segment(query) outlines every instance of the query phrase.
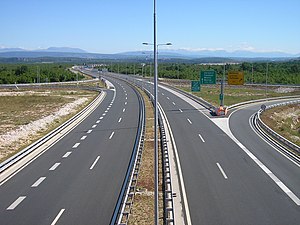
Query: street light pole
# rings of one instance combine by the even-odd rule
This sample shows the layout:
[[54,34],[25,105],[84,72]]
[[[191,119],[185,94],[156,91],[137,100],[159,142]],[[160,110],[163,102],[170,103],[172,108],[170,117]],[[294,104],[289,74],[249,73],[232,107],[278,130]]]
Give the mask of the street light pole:
[[154,49],[154,85],[155,115],[155,134],[154,132],[155,140],[155,149],[154,147],[155,154],[154,152],[155,158],[154,162],[155,166],[155,215],[155,225],[158,225],[159,223],[158,219],[159,215],[158,196],[158,104],[157,106],[158,101],[157,96],[158,98],[157,90],[158,86],[157,81],[158,83],[158,76],[157,67],[158,69],[157,62],[157,46],[156,25],[156,0],[154,0]]

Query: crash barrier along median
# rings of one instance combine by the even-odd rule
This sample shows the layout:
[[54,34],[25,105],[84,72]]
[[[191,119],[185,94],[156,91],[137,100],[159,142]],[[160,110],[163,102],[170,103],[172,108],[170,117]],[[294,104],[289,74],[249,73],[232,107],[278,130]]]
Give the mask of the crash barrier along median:
[[287,148],[300,154],[300,147],[292,142],[288,140],[273,130],[269,127],[261,120],[260,115],[262,115],[266,111],[271,108],[283,106],[295,104],[300,104],[300,100],[294,100],[296,101],[291,101],[277,104],[269,105],[271,106],[261,107],[265,109],[260,109],[257,113],[258,123],[261,128],[278,142]]

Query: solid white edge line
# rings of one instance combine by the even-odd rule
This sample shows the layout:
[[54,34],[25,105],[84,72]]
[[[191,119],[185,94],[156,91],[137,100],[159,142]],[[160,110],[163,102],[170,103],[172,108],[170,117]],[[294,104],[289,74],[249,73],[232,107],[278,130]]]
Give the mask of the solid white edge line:
[[219,163],[216,163],[216,164],[221,172],[224,178],[227,179],[229,178],[227,176],[223,169]]
[[88,136],[82,136],[80,140],[85,140],[87,137]]
[[89,169],[92,170],[100,158],[100,156],[97,156],[96,160],[94,161],[92,165]]
[[191,120],[187,118],[187,121],[191,124],[192,124]]
[[33,183],[31,187],[37,187],[47,178],[45,177],[40,177],[34,184]]
[[60,164],[61,163],[56,163],[48,170],[52,171],[56,169]]
[[77,148],[80,144],[81,143],[78,143],[74,144],[72,148]]
[[63,156],[62,158],[66,158],[73,152],[70,151],[68,152],[66,152]]
[[113,131],[110,136],[109,139],[113,139],[112,138],[115,132]]
[[6,210],[13,210],[27,197],[25,196],[21,196],[13,202]]
[[55,225],[63,213],[64,213],[65,209],[61,209],[60,211],[51,224],[51,225]]
[[202,134],[198,134],[203,143],[205,142],[205,141],[201,135]]

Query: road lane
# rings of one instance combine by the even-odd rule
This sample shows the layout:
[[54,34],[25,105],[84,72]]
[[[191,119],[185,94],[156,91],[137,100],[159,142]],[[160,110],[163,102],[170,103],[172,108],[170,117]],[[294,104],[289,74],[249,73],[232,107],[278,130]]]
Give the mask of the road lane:
[[[116,94],[114,98],[114,91],[108,90],[107,96],[99,107],[86,119],[64,138],[9,180],[0,186],[0,224],[74,224],[109,224],[126,172],[133,147],[137,130],[139,106],[136,94],[131,87],[122,82],[124,89],[120,87],[116,82],[112,81],[116,88]],[[34,188],[30,187],[41,177],[48,177],[42,183]],[[109,135],[115,131],[113,139],[109,141]],[[127,101],[126,112],[120,105],[125,105]],[[122,123],[117,122],[122,115]],[[98,120],[102,121],[93,127]],[[128,97],[126,101],[125,90]],[[5,210],[10,207],[14,209]],[[17,199],[15,204],[10,206]],[[82,136],[86,136],[83,141]],[[49,172],[49,168],[54,169]]]

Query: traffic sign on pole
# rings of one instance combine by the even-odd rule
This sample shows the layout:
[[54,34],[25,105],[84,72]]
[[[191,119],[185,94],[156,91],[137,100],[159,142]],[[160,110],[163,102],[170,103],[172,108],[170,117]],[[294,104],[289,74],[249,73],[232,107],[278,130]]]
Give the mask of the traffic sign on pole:
[[201,71],[200,76],[201,85],[202,84],[216,84],[216,72],[213,70],[210,70],[206,71]]
[[244,83],[244,73],[240,71],[229,71],[228,74],[228,84],[231,85],[243,85]]
[[191,81],[191,91],[194,92],[199,92],[201,88],[200,87],[200,81]]

